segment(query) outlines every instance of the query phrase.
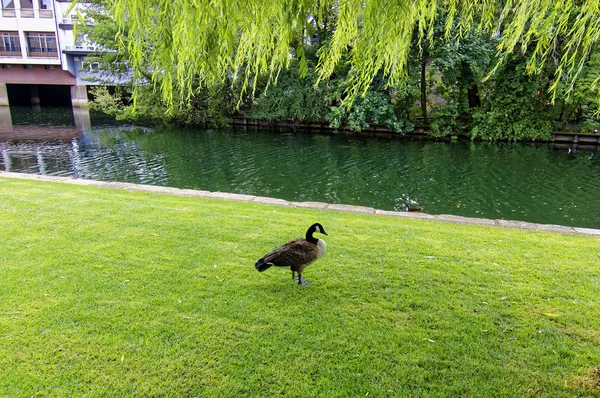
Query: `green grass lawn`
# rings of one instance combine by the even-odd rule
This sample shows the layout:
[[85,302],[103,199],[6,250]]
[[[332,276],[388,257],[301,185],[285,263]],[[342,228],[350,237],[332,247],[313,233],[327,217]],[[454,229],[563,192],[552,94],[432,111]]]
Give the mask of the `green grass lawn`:
[[[371,397],[394,396],[568,397],[600,395],[600,238],[271,206],[32,181],[0,178],[0,395],[9,397],[58,396],[202,396]],[[256,259],[289,239],[303,236],[309,224],[319,221],[327,231],[328,253],[303,274],[312,286],[296,286],[289,271],[272,268],[262,274],[253,269]]]

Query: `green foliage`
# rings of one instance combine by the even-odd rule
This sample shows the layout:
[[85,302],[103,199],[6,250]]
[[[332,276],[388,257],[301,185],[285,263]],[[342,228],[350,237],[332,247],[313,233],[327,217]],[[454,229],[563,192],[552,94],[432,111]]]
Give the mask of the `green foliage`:
[[447,103],[442,106],[441,110],[438,111],[435,116],[435,120],[430,125],[430,129],[429,134],[434,137],[457,136],[465,133],[465,124],[461,119],[461,114],[459,110],[459,104],[455,103]]
[[365,95],[352,100],[344,95],[352,77],[348,75],[349,68],[338,68],[334,79],[319,83],[314,67],[315,55],[319,48],[318,44],[309,47],[305,53],[307,60],[303,77],[301,73],[300,60],[293,60],[289,69],[282,71],[276,82],[265,90],[250,110],[250,116],[272,120],[280,119],[310,121],[328,121],[332,127],[338,129],[345,125],[352,130],[358,132],[370,127],[370,124],[382,124],[398,132],[410,131],[414,127],[409,119],[410,104],[415,101],[416,89],[409,85],[406,78],[395,90],[386,89],[384,81],[380,78],[378,83],[372,85]]
[[233,113],[237,99],[231,92],[228,87],[223,86],[219,87],[215,86],[201,90],[187,102],[175,108],[168,109],[161,97],[149,86],[139,88],[141,94],[135,106],[131,100],[132,92],[129,88],[122,86],[116,86],[114,91],[109,91],[106,86],[94,86],[91,91],[93,98],[89,103],[90,110],[100,111],[113,116],[118,120],[129,120],[137,123],[171,125],[186,127],[205,126],[209,124],[216,127],[229,126],[229,116]]
[[[539,119],[535,118],[532,107],[529,107],[526,101],[519,101],[515,104],[501,103],[496,109],[474,113],[474,126],[471,132],[471,138],[475,139],[490,140],[528,141],[545,140],[549,139],[552,132],[552,123],[547,120]],[[528,108],[522,109],[517,106],[522,104]]]
[[118,40],[120,48],[126,51],[138,78],[150,74],[169,107],[179,101],[188,101],[194,91],[194,79],[202,86],[222,83],[232,76],[240,79],[243,89],[251,85],[255,88],[260,76],[267,76],[271,82],[290,62],[290,48],[295,50],[301,65],[306,64],[302,49],[295,44],[309,42],[334,10],[336,16],[334,25],[327,28],[333,34],[321,51],[317,71],[320,80],[329,79],[347,54],[352,74],[345,94],[353,99],[368,91],[373,80],[381,73],[386,76],[389,86],[394,88],[406,75],[413,33],[418,32],[419,41],[432,40],[439,9],[445,10],[444,37],[459,40],[475,27],[489,35],[500,31],[498,68],[513,53],[528,52],[527,73],[539,73],[556,54],[560,54],[552,91],[567,76],[575,81],[585,67],[593,46],[600,40],[600,14],[597,0],[560,1],[550,0],[520,0],[501,2],[494,0],[412,0],[396,2],[377,0],[293,0],[289,1],[245,0],[220,0],[201,2],[190,0],[120,0],[112,3],[111,13],[119,27]]
[[[418,72],[426,64],[428,118],[433,136],[462,134],[485,140],[520,140],[547,137],[553,124],[593,132],[598,126],[600,58],[594,50],[600,34],[600,20],[590,0],[568,3],[545,0],[523,0],[502,4],[492,0],[468,1],[425,0],[387,3],[378,0],[270,2],[265,0],[194,2],[190,0],[121,0],[91,9],[90,18],[97,21],[94,29],[85,28],[88,36],[108,50],[99,57],[107,71],[118,72],[131,65],[136,72],[124,97],[109,98],[106,92],[97,94],[98,107],[121,118],[136,120],[154,119],[160,123],[187,125],[226,124],[228,116],[237,111],[262,119],[277,120],[328,121],[336,128],[346,125],[356,132],[380,123],[402,133],[413,129],[420,93]],[[518,75],[509,73],[512,67],[519,69]],[[516,90],[517,81],[525,85]]]
[[494,140],[527,140],[548,139],[552,131],[550,96],[547,91],[550,82],[539,77],[525,74],[526,65],[518,58],[496,71],[496,75],[484,98],[484,106],[473,113],[473,125],[470,136],[475,139]]
[[90,94],[92,95],[92,99],[88,103],[88,109],[95,111],[102,112],[115,117],[118,120],[122,120],[126,119],[130,116],[130,112],[128,109],[127,100],[122,97],[122,96],[127,94],[124,87],[117,86],[112,94],[107,86],[99,85],[90,87]]
[[350,106],[341,98],[345,79],[334,80],[326,84],[322,83],[316,88],[316,74],[308,72],[306,77],[302,78],[293,70],[291,72],[283,71],[277,83],[269,88],[257,99],[256,104],[250,109],[250,115],[254,117],[271,120],[277,120],[328,121],[332,127],[338,129],[345,125],[350,129],[358,132],[369,128],[371,124],[379,124],[384,125],[398,132],[404,132],[411,131],[414,127],[409,119],[407,104],[414,100],[415,89],[405,84],[392,93],[382,88],[371,88],[364,97],[357,98]]
[[110,76],[116,76],[121,77],[128,73],[128,53],[120,49],[118,40],[116,38],[119,33],[119,25],[114,19],[102,1],[96,1],[92,3],[86,3],[85,7],[82,7],[82,17],[91,24],[82,24],[78,28],[78,35],[81,34],[97,45],[101,52],[86,55],[85,60],[89,62],[98,62],[102,71],[108,72]]
[[327,97],[328,93],[321,87],[315,87],[317,78],[314,68],[308,65],[304,77],[300,75],[300,64],[299,60],[293,60],[289,69],[281,71],[276,83],[272,85],[259,96],[250,110],[250,116],[270,120],[282,120],[280,119],[303,121],[320,121],[325,120],[329,111]]
[[[357,98],[353,102],[350,107],[343,101],[340,101],[339,106],[331,106],[331,111],[327,117],[331,125],[335,128],[340,128],[344,123],[350,130],[358,132],[369,128],[371,124],[381,124],[400,133],[410,131],[415,127],[407,118],[399,118],[396,114],[394,105],[392,103],[392,97],[389,92],[381,88],[378,89],[369,89],[365,95]],[[402,95],[407,93],[402,91],[402,94],[396,94],[397,98],[403,98]]]
[[[579,129],[585,132],[600,132],[600,82],[595,75],[600,74],[600,47],[596,46],[590,57],[587,67],[582,73],[578,80],[572,84],[566,83],[561,83],[557,88],[556,108],[560,109],[560,114],[556,116],[560,124],[560,129],[565,129],[570,126],[574,126]],[[570,91],[570,95],[566,94]]]
[[395,131],[408,132],[414,129],[414,125],[411,121],[412,112],[416,105],[416,100],[420,94],[419,88],[409,76],[399,82],[395,89],[390,92],[391,102],[394,106],[395,112],[396,123],[402,126],[401,129]]
[[[119,120],[130,120],[137,123],[152,124],[164,124],[184,126],[204,126],[208,124],[219,127],[228,125],[230,117],[240,103],[244,105],[248,98],[239,94],[241,90],[239,84],[233,84],[228,80],[207,86],[202,84],[197,74],[187,71],[188,86],[183,93],[180,86],[170,86],[172,102],[165,102],[162,92],[167,84],[172,84],[168,75],[153,73],[150,52],[145,52],[143,60],[145,67],[137,70],[135,76],[130,73],[130,46],[124,46],[124,41],[128,36],[118,30],[118,25],[108,7],[102,2],[87,6],[86,18],[94,21],[93,27],[84,27],[83,32],[104,50],[100,53],[86,57],[87,62],[97,61],[100,65],[98,82],[115,88],[110,90],[101,85],[92,89],[93,99],[90,104],[90,108],[115,116]],[[111,83],[115,80],[120,83]]]
[[438,74],[439,78],[434,90],[435,97],[444,103],[438,108],[431,126],[432,135],[441,136],[463,134],[469,131],[472,125],[472,116],[477,104],[469,104],[470,89],[475,91],[470,95],[479,97],[479,90],[490,67],[495,62],[494,49],[497,41],[473,29],[464,34],[460,40],[444,40],[442,36],[431,51],[432,61],[432,70]]

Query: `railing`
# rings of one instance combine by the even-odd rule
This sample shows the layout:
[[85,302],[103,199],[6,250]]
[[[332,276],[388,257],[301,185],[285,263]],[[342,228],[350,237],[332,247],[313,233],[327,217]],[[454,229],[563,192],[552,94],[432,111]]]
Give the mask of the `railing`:
[[94,52],[97,50],[97,46],[81,44],[76,44],[78,45],[69,45],[63,46],[63,50],[68,51],[77,51]]
[[28,51],[28,56],[32,58],[58,58],[58,52],[54,51],[40,52],[36,52]]
[[33,18],[35,17],[34,10],[32,9],[23,9],[23,7],[20,11],[22,19],[23,18]]
[[0,50],[0,56],[7,57],[21,57],[22,55],[20,50],[18,51],[4,51]]
[[[81,26],[81,22],[78,17],[74,16],[65,16],[60,20],[60,24],[67,25],[72,25],[76,23],[80,24]],[[93,22],[89,21],[85,21],[85,25],[88,26],[93,26]]]
[[14,9],[2,9],[2,16],[5,17],[15,18],[16,16],[16,10]]
[[[55,17],[52,9],[39,9],[39,18],[51,19]],[[20,9],[20,14],[22,18],[35,18],[35,13],[34,9]],[[2,9],[2,17],[11,18],[16,18],[16,10],[11,8]]]
[[42,18],[52,18],[54,17],[52,9],[40,9],[39,12],[39,17]]

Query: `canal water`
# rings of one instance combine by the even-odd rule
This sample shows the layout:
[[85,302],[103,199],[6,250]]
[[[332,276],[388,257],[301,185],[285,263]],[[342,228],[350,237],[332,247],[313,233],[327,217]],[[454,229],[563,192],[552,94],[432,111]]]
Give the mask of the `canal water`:
[[116,181],[257,195],[297,201],[316,201],[368,206],[380,209],[404,211],[404,204],[412,200],[418,202],[424,213],[513,220],[594,228],[600,228],[600,152],[579,152],[551,149],[546,145],[530,145],[510,143],[455,143],[376,139],[296,133],[246,132],[217,130],[185,131],[116,127],[92,128],[71,140],[36,142],[0,141],[0,170],[110,181]]

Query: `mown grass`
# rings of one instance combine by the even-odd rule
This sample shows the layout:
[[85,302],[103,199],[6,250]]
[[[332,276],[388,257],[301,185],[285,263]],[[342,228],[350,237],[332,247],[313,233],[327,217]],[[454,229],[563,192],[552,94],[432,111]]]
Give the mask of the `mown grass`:
[[[600,390],[600,239],[588,237],[269,206],[0,178],[0,393],[4,396],[237,396],[413,396],[550,397],[599,396]],[[304,273],[312,287],[297,287],[286,270],[272,269],[260,274],[252,266],[260,256],[289,239],[303,235],[307,227],[318,220],[328,232],[328,254]]]

